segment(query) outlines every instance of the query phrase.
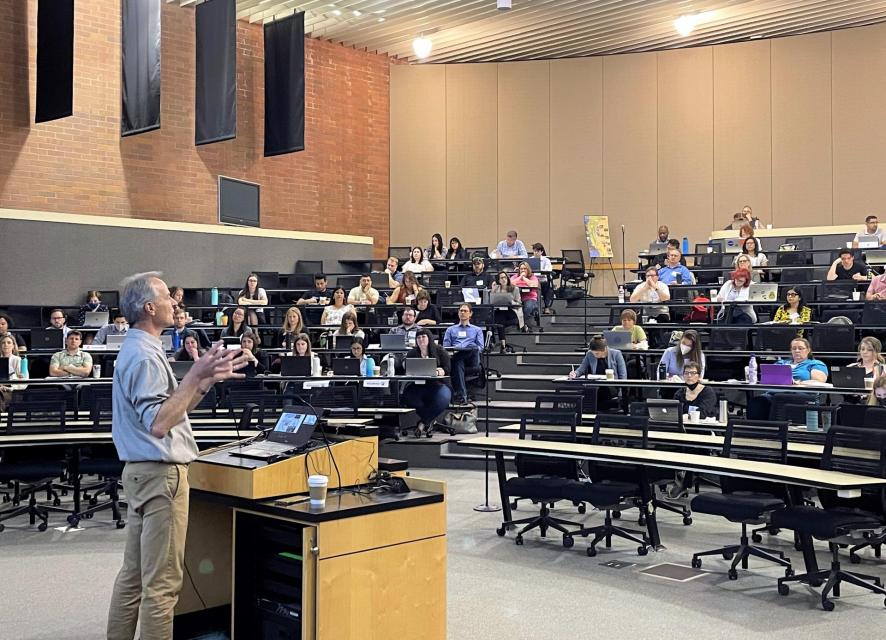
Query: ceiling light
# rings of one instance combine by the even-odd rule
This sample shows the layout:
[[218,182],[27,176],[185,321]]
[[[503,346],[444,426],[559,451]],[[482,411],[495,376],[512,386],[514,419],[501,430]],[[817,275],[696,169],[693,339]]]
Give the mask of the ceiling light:
[[331,12],[331,13],[336,16],[341,16],[342,13],[341,10],[336,9]]
[[386,18],[382,17],[377,19],[378,22],[384,22]]
[[358,17],[362,15],[362,13],[358,10],[353,10],[352,13],[355,17]]
[[425,59],[430,55],[432,48],[432,41],[428,38],[424,36],[421,36],[413,40],[412,46],[416,56],[420,59]]
[[686,37],[690,35],[694,29],[698,21],[698,16],[695,14],[689,14],[687,15],[683,15],[674,21],[674,26],[677,31],[682,37]]
[[512,8],[512,4],[511,0],[497,0],[497,10],[508,10]]

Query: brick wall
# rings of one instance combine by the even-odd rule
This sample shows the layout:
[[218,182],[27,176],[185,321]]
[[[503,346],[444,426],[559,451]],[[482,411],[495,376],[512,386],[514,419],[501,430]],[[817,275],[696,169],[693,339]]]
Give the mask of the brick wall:
[[223,174],[262,184],[262,226],[276,229],[342,232],[375,236],[376,253],[384,254],[389,234],[389,58],[306,38],[306,151],[269,158],[263,158],[263,27],[238,20],[237,103],[237,139],[199,147],[194,147],[194,9],[162,3],[162,77],[161,130],[122,139],[120,135],[120,0],[91,0],[75,4],[74,116],[35,126],[36,0],[0,2],[0,207],[208,223],[216,223],[216,175]]

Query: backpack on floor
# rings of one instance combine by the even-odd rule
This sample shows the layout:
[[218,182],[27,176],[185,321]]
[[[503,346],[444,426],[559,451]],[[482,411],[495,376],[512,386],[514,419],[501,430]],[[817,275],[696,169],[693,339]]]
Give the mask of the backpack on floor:
[[478,433],[477,424],[477,415],[476,408],[466,408],[463,410],[456,410],[450,411],[443,417],[441,421],[445,426],[454,430],[456,434],[473,434]]

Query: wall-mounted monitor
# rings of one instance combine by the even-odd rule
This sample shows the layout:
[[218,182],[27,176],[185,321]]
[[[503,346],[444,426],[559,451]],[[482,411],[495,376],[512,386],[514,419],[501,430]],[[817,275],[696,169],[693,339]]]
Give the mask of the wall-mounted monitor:
[[225,224],[244,226],[260,227],[260,185],[258,184],[219,175],[218,180],[218,215],[220,223]]

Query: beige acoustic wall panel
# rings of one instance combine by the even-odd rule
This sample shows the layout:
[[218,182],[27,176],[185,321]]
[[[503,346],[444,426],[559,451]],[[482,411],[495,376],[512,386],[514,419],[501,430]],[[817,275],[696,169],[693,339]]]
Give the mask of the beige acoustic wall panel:
[[528,245],[537,240],[549,246],[550,211],[550,62],[519,62],[498,64],[498,236],[502,238],[508,229],[516,229],[524,243]]
[[691,248],[694,243],[706,241],[713,222],[713,112],[712,51],[709,46],[690,49],[660,52],[658,58],[658,218],[669,225],[673,236],[688,236]]
[[453,236],[457,236],[465,246],[490,246],[498,240],[497,87],[498,68],[492,64],[446,65],[446,243]]
[[729,224],[732,214],[748,204],[763,222],[771,222],[771,116],[770,41],[757,41],[746,43],[713,47],[714,181],[713,228],[722,228]]
[[426,245],[430,243],[430,234],[445,228],[446,199],[446,170],[445,67],[433,65],[391,65],[390,136],[391,191],[390,200],[390,241],[392,245]]
[[[629,262],[636,261],[635,252],[648,246],[655,238],[657,227],[657,61],[654,53],[604,57],[603,63],[603,213],[609,217],[611,229],[618,229],[622,223],[626,228],[626,250]],[[621,256],[619,231],[615,232],[616,255]]]
[[773,219],[776,227],[832,225],[831,64],[831,33],[794,37],[771,40],[772,106],[772,164]]
[[550,166],[550,243],[546,247],[550,255],[557,255],[562,248],[586,248],[583,220],[585,214],[603,214],[602,189],[602,73],[603,59],[597,57],[579,59],[551,61]]
[[883,207],[886,200],[886,25],[881,24],[869,27],[832,32],[833,58],[833,169],[834,175],[833,224],[860,223],[867,214],[883,214]]

